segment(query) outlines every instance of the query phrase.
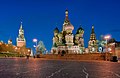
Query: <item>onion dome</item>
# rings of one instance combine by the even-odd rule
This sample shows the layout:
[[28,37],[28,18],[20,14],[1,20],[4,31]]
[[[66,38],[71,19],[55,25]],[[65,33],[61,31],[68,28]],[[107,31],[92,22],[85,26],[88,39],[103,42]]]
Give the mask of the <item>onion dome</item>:
[[62,33],[60,32],[58,35],[58,37],[62,37]]
[[54,29],[54,33],[59,33],[59,29],[57,27]]
[[73,25],[69,24],[71,25],[67,25],[65,28],[65,30],[73,30],[74,29]]
[[78,29],[76,34],[81,34],[79,33],[83,34],[84,32],[84,30],[81,25]]
[[65,20],[63,26],[63,31],[68,30],[73,30],[74,28],[74,27],[70,22],[68,18],[68,10],[66,10],[65,13]]

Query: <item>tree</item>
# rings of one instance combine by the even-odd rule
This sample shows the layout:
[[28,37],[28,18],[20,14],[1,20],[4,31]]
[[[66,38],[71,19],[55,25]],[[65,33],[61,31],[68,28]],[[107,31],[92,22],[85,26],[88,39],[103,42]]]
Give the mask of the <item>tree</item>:
[[44,45],[43,41],[39,41],[39,42],[37,46],[37,53],[42,54],[44,53],[46,49]]
[[101,39],[97,41],[98,49],[99,52],[103,52],[104,47],[105,49],[106,42],[103,35],[101,35],[100,38]]

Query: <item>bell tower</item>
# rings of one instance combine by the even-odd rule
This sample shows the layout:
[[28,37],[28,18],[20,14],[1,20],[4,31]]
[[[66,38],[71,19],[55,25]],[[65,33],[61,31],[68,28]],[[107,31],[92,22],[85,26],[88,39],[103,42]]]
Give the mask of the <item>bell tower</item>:
[[93,53],[93,52],[97,52],[97,43],[96,36],[94,30],[94,26],[92,26],[92,29],[89,42],[88,44],[89,46],[88,47],[90,52]]

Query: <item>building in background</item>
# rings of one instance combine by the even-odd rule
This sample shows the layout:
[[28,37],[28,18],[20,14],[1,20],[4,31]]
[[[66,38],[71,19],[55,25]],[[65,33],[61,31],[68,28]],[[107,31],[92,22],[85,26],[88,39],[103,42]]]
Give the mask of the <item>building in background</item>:
[[0,41],[0,54],[4,56],[4,55],[7,56],[5,55],[10,56],[15,57],[13,56],[17,57],[15,56],[19,57],[26,56],[30,56],[31,52],[32,52],[31,48],[27,48],[26,45],[26,41],[24,35],[24,31],[22,27],[22,21],[21,23],[18,36],[16,39],[16,45],[14,45],[13,46],[12,41],[11,37],[8,41],[8,44],[7,44],[2,41]]
[[94,26],[92,26],[92,29],[89,42],[88,43],[88,48],[90,53],[94,53],[97,52],[98,49],[96,37],[94,30]]
[[80,54],[84,52],[84,40],[83,36],[84,32],[83,28],[81,26],[77,31],[75,35],[71,32],[74,30],[74,27],[71,23],[68,18],[68,10],[66,10],[65,13],[65,19],[63,24],[63,28],[61,32],[60,33],[58,28],[55,28],[54,33],[53,42],[53,46],[51,50],[52,53],[55,54]]
[[8,41],[9,42],[7,43],[12,45],[12,39],[9,39]]
[[120,42],[115,40],[115,38],[114,40],[113,38],[109,40],[108,43],[108,48],[107,49],[109,53],[110,51],[113,55],[114,56],[118,56],[120,59]]
[[18,36],[16,40],[18,48],[19,47],[26,47],[26,41],[24,35],[24,31],[22,27],[22,21],[21,23]]

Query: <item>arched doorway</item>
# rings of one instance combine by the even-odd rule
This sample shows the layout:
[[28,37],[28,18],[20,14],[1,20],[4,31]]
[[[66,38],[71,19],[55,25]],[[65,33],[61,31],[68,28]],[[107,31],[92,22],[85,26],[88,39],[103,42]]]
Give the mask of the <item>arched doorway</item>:
[[61,55],[61,56],[65,56],[63,55],[66,54],[66,53],[63,49]]

